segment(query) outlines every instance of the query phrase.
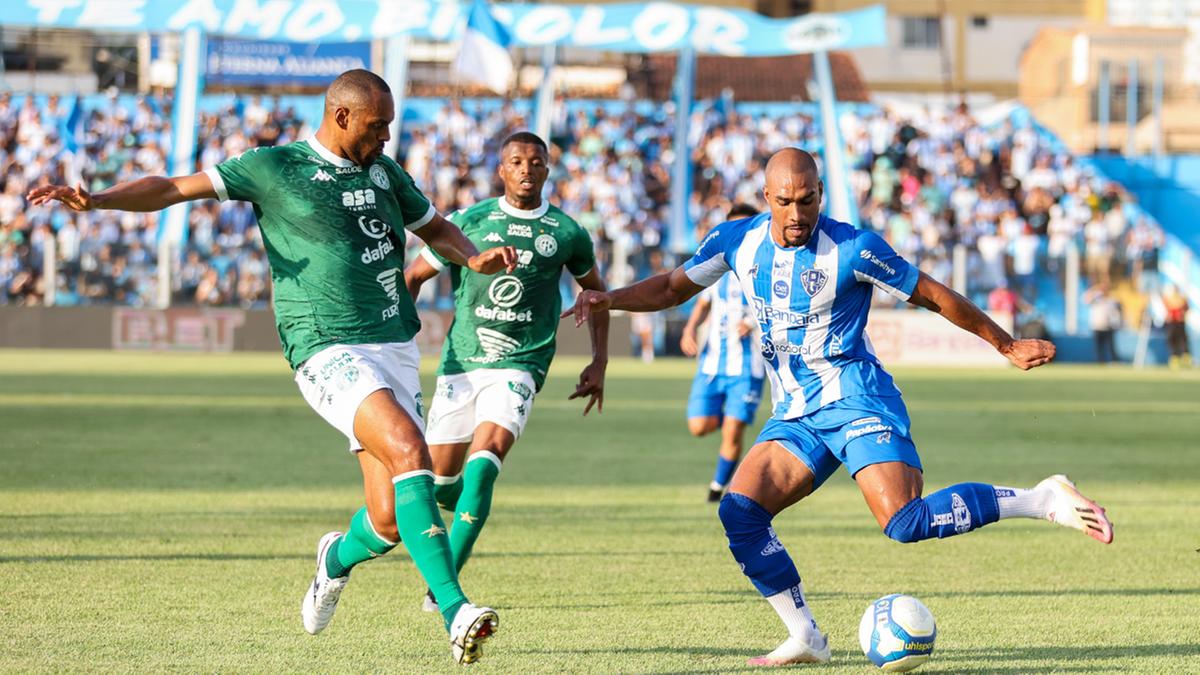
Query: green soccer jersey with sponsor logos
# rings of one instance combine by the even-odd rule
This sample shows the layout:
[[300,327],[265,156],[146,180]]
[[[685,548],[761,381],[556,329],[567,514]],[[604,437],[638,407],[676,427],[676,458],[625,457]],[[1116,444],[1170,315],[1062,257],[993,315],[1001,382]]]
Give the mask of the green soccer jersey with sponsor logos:
[[[530,211],[517,209],[502,198],[493,198],[452,214],[449,219],[459,226],[480,251],[509,244],[518,251],[518,265],[512,274],[480,275],[451,264],[450,269],[456,311],[444,345],[438,374],[457,374],[480,368],[511,368],[530,372],[540,390],[555,351],[555,341],[562,301],[558,284],[564,267],[577,278],[588,274],[596,263],[590,234],[559,209],[544,202],[540,208]],[[448,262],[427,247],[421,255],[439,270]]]
[[282,146],[253,149],[206,170],[220,199],[251,201],[259,223],[272,274],[274,314],[285,356],[294,370],[315,353],[330,345],[402,342],[412,339],[420,327],[417,313],[403,282],[405,230],[421,228],[435,216],[434,208],[403,169],[391,158],[381,157],[368,167],[358,166],[323,147],[315,138]]

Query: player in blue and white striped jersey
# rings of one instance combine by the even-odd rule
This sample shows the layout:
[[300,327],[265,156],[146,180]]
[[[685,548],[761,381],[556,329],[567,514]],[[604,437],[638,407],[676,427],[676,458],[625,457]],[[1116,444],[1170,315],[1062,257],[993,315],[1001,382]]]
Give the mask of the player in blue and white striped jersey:
[[[735,275],[727,272],[717,283],[704,290],[697,298],[681,337],[681,349],[686,356],[699,356],[699,363],[688,400],[687,415],[689,432],[696,436],[703,436],[721,429],[721,442],[714,474],[709,486],[708,501],[716,502],[721,499],[743,450],[743,437],[746,426],[753,423],[761,398],[765,369],[756,334],[757,323]],[[757,209],[740,203],[730,210],[729,219],[757,216]],[[706,317],[708,321],[707,335],[701,346],[697,340],[697,330]],[[705,232],[697,234],[702,240]]]
[[1053,475],[1029,490],[978,483],[959,483],[922,497],[923,480],[906,410],[891,376],[881,367],[864,332],[873,288],[880,288],[912,304],[929,309],[988,342],[1023,371],[1050,362],[1055,354],[1054,344],[1040,340],[1016,340],[970,302],[909,264],[877,235],[820,215],[823,187],[812,155],[791,147],[775,154],[766,166],[764,194],[770,213],[715,227],[694,257],[677,269],[610,292],[583,291],[570,311],[581,325],[592,312],[613,309],[656,311],[680,304],[732,271],[749,299],[763,336],[761,346],[771,380],[774,412],[737,471],[718,511],[734,558],[786,624],[790,636],[770,654],[750,660],[751,666],[829,661],[830,645],[811,615],[798,572],[771,525],[774,516],[818,488],[841,464],[846,466],[886,536],[901,542],[955,536],[1007,517],[1041,518],[1082,531],[1105,544],[1112,542],[1112,527],[1102,508],[1079,493],[1065,476]]

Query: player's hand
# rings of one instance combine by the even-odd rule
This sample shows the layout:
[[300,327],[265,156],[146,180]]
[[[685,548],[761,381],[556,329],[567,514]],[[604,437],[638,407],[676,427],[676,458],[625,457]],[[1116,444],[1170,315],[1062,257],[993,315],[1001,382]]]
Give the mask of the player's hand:
[[602,413],[605,374],[607,362],[594,360],[581,371],[579,382],[574,393],[569,396],[569,400],[589,396],[590,398],[583,412],[585,417],[595,404],[598,413]]
[[607,311],[611,305],[611,296],[606,292],[589,290],[585,290],[580,293],[572,307],[562,312],[560,318],[565,318],[574,313],[577,327],[581,326],[588,321],[592,313],[602,311]]
[[1037,339],[1022,339],[1013,341],[999,350],[1013,365],[1023,370],[1027,370],[1048,363],[1055,357],[1056,351],[1055,345],[1049,341]]
[[698,352],[698,347],[695,336],[694,330],[690,330],[684,329],[680,342],[680,347],[683,354],[689,357],[695,357]]
[[468,259],[468,267],[475,272],[486,275],[496,274],[502,270],[510,273],[515,270],[517,263],[517,255],[513,246],[503,246],[486,250]]
[[94,208],[92,197],[89,192],[84,189],[81,183],[75,188],[51,185],[33,188],[27,194],[26,198],[31,205],[38,206],[45,204],[53,200],[57,200],[72,210],[77,211],[88,211]]
[[754,326],[753,324],[747,321],[742,321],[738,323],[737,332],[738,338],[743,338],[749,335],[753,332]]

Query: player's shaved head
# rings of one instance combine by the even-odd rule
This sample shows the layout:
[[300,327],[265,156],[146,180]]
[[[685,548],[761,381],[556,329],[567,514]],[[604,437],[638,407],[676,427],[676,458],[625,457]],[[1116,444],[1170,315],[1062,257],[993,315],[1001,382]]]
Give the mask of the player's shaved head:
[[770,157],[765,169],[766,184],[771,185],[773,177],[776,181],[783,179],[790,179],[792,175],[802,174],[816,179],[818,175],[818,168],[814,157],[808,152],[798,148],[789,147],[776,152]]
[[343,73],[336,78],[327,90],[325,100],[325,109],[327,114],[339,107],[343,107],[355,110],[371,105],[380,95],[391,97],[391,89],[385,80],[376,74],[364,69],[354,69]]
[[788,247],[803,246],[807,244],[819,219],[823,185],[819,177],[816,161],[811,154],[798,148],[785,148],[772,155],[765,168],[765,183],[763,194],[771,212],[771,233],[777,244]]
[[335,153],[361,166],[368,166],[381,156],[390,137],[389,126],[395,117],[395,105],[390,87],[381,77],[367,70],[356,69],[340,74],[328,88],[326,94],[323,120],[317,134],[317,140]]

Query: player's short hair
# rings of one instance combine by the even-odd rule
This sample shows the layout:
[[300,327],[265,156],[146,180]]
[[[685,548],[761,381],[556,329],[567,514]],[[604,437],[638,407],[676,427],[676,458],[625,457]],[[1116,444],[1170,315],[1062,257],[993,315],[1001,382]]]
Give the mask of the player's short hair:
[[383,78],[372,72],[364,69],[352,69],[341,74],[331,83],[326,93],[326,107],[352,107],[365,104],[372,99],[375,94],[391,95],[391,88]]
[[536,145],[544,151],[548,153],[548,146],[545,141],[535,134],[528,131],[518,131],[505,138],[501,145],[501,151],[511,144],[516,143]]
[[750,204],[742,203],[737,203],[732,206],[728,213],[728,219],[733,220],[755,216],[759,213],[759,210]]

